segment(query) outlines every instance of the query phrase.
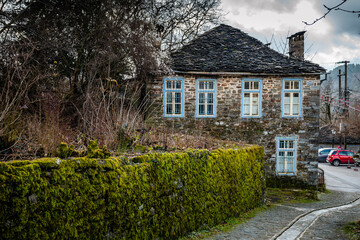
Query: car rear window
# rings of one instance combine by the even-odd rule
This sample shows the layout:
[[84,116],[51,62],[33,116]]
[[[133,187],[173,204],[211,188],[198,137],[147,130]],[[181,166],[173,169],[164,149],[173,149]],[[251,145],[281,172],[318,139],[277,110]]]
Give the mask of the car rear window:
[[320,155],[325,155],[329,154],[329,152],[333,150],[329,149],[328,150],[324,150],[320,152]]
[[332,155],[336,155],[337,151],[335,150],[334,150],[329,154]]

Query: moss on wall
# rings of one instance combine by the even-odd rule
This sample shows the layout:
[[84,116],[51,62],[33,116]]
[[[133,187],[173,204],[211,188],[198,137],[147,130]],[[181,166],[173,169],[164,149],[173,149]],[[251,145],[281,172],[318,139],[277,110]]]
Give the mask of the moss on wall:
[[156,153],[144,155],[131,160],[123,158],[102,159],[88,158],[81,158],[62,160],[60,158],[0,163],[0,239],[173,239],[199,228],[220,223],[230,216],[238,216],[245,211],[261,204],[263,200],[265,187],[264,166],[264,151],[262,147],[251,147],[246,149],[232,150],[216,150],[211,152],[204,150],[189,150],[182,153]]

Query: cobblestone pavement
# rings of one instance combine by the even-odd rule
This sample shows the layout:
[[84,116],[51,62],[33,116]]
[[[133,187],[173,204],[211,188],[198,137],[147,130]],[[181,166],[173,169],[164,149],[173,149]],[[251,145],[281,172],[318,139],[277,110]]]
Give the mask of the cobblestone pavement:
[[[320,194],[319,197],[321,201],[310,203],[284,204],[278,205],[265,212],[260,213],[256,216],[248,221],[235,227],[231,232],[223,233],[218,234],[207,239],[226,239],[230,240],[239,239],[247,239],[266,240],[271,239],[284,229],[286,227],[298,216],[312,210],[317,209],[334,206],[346,203],[360,197],[359,193],[338,192],[334,191],[329,194]],[[360,204],[353,207],[341,210],[328,212],[320,216],[305,232],[300,239],[306,240],[309,239],[314,239],[318,240],[322,239],[331,240],[346,239],[346,236],[342,233],[341,228],[343,225],[349,222],[360,218]]]

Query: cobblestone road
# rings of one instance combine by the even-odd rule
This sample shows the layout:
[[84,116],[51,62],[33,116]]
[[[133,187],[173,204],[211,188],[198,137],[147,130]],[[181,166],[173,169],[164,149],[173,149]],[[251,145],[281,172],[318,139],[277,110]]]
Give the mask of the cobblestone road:
[[[339,202],[344,203],[349,202],[359,197],[360,197],[360,194],[356,193],[336,192],[335,191],[329,194],[320,194],[319,197],[321,201],[312,203],[290,204],[278,205],[267,211],[261,213],[245,223],[238,225],[235,229],[230,232],[218,234],[207,239],[221,239],[236,240],[234,239],[265,240],[271,239],[276,235],[298,216],[312,210],[338,205]],[[339,211],[334,211],[326,213],[320,216],[316,221],[303,235],[300,239],[306,240],[309,239],[322,239],[331,240],[346,239],[340,228],[349,221],[354,221],[360,217],[360,204],[354,207]]]

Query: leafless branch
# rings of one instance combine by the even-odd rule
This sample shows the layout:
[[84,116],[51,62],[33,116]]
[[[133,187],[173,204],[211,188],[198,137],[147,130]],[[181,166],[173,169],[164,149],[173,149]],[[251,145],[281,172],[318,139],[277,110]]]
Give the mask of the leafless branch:
[[360,13],[360,11],[355,11],[347,10],[340,8],[336,8],[335,10],[341,11],[349,13]]
[[345,3],[348,0],[342,0],[342,2],[337,5],[333,7],[329,7],[325,5],[323,5],[325,9],[326,7],[327,11],[324,15],[319,18],[315,19],[312,23],[310,23],[303,21],[303,23],[309,26],[314,24],[327,16],[331,11],[335,10]]

